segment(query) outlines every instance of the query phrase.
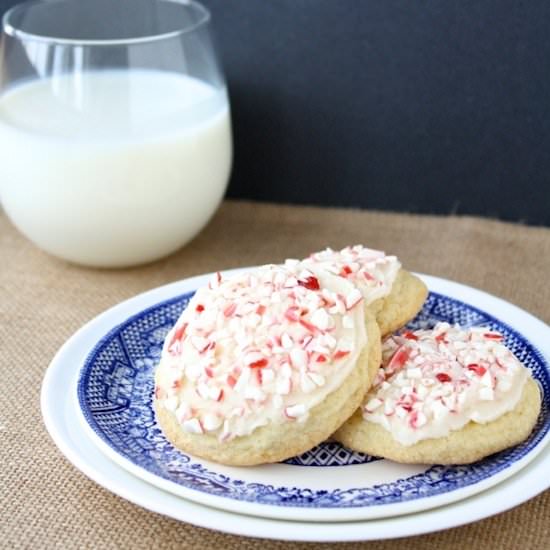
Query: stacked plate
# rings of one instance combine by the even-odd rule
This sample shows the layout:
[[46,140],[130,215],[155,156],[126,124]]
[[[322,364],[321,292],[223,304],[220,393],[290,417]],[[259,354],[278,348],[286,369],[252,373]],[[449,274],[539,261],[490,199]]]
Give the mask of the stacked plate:
[[547,445],[550,435],[550,328],[521,309],[475,289],[433,277],[421,275],[431,291],[428,299],[410,328],[426,328],[441,320],[466,326],[483,325],[503,333],[507,345],[533,373],[543,392],[543,406],[536,428],[525,443],[468,466],[402,465],[350,451],[331,441],[281,464],[242,468],[226,467],[175,451],[156,425],[152,408],[153,372],[161,352],[163,339],[196,289],[209,280],[210,274],[160,287],[113,307],[80,329],[58,352],[45,375],[42,392],[42,409],[46,427],[60,450],[79,470],[110,491],[145,508],[193,524],[241,535],[291,540],[344,541],[400,537],[444,529],[484,518],[515,506],[549,487],[550,449]]

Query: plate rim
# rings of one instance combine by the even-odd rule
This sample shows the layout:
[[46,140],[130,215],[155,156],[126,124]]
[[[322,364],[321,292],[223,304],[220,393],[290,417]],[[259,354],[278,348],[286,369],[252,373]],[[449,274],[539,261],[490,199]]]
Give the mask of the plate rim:
[[[78,433],[78,442],[67,440],[61,430],[70,431],[66,424],[71,415],[63,416],[63,412],[55,414],[55,409],[63,411],[72,406],[73,414],[77,407],[73,395],[66,392],[61,397],[66,400],[62,408],[53,393],[56,376],[62,375],[53,368],[46,372],[41,393],[41,404],[48,433],[63,455],[79,470],[90,479],[109,492],[145,509],[182,522],[230,534],[276,540],[314,542],[346,542],[390,539],[431,533],[461,526],[496,515],[521,504],[547,490],[550,485],[550,478],[544,477],[548,486],[542,486],[536,476],[539,471],[544,475],[550,462],[550,448],[546,448],[535,460],[515,475],[482,493],[442,507],[407,515],[380,519],[346,522],[313,522],[280,520],[239,514],[203,505],[166,492],[134,476],[110,460],[90,442],[82,431]],[[82,452],[82,442],[90,446],[90,451],[97,454],[99,463],[90,461],[90,455]],[[115,473],[111,475],[102,471],[101,467],[110,469]],[[495,501],[496,505],[492,510],[486,503]],[[500,494],[506,494],[511,498],[502,498]]]
[[[469,497],[501,482],[523,468],[541,452],[550,440],[550,432],[547,432],[530,452],[508,467],[487,478],[459,489],[405,502],[388,503],[378,507],[314,508],[276,505],[246,501],[204,492],[181,485],[156,475],[122,456],[97,434],[86,418],[81,406],[78,406],[77,413],[81,426],[99,449],[118,465],[132,474],[161,489],[196,502],[231,512],[237,509],[240,513],[277,519],[295,520],[296,516],[305,521],[351,521],[389,517],[417,512],[444,505]],[[202,284],[214,274],[208,273],[152,289],[152,292],[164,290],[163,297],[139,306],[140,299],[151,292],[142,293],[126,301],[134,305],[132,315],[125,314],[122,320],[103,328],[103,334],[93,347],[85,353],[83,362],[87,361],[89,357],[108,335],[125,325],[133,318],[144,314],[150,309],[159,306],[163,302],[175,299],[183,293],[195,290],[197,283]],[[453,293],[449,294],[439,288],[430,288],[430,290],[456,301],[460,301],[474,309],[491,316],[521,336],[541,359],[548,362],[537,346],[515,327],[494,314],[473,305],[471,299],[458,298]],[[447,280],[419,274],[428,284],[436,287],[440,284],[461,284]],[[469,293],[474,290],[486,295],[485,299],[501,301],[506,308],[517,307],[499,298],[470,287],[466,287]],[[117,305],[105,312],[117,313]],[[251,268],[246,267],[231,271],[244,271]],[[79,370],[78,380],[82,371],[82,365]],[[200,463],[201,459],[190,456]],[[192,287],[184,291],[182,287]],[[76,393],[77,387],[72,389]]]
[[[136,478],[115,464],[97,450],[99,466],[88,459],[63,431],[69,431],[57,393],[61,393],[61,399],[70,399],[68,392],[61,392],[54,382],[67,376],[63,372],[73,367],[74,371],[72,378],[76,378],[78,368],[70,361],[60,361],[66,357],[70,358],[73,342],[70,338],[59,350],[45,373],[41,393],[41,408],[45,425],[53,441],[65,457],[81,472],[107,490],[146,509],[192,524],[234,534],[282,540],[322,541],[353,541],[396,538],[437,531],[465,524],[497,514],[516,506],[543,492],[550,486],[550,478],[544,475],[550,463],[550,451],[547,446],[535,460],[513,476],[492,488],[477,495],[439,508],[399,517],[355,522],[345,524],[328,522],[323,524],[298,521],[293,522],[240,515],[203,506],[169,494]],[[545,323],[523,310],[519,310],[544,328],[549,329]],[[104,467],[113,469],[118,475],[110,476],[100,469]],[[548,351],[538,346],[544,357],[548,358]]]

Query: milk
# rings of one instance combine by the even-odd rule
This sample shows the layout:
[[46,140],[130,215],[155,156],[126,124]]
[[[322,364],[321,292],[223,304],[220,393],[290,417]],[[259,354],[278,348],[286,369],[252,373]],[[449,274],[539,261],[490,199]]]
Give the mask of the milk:
[[157,259],[179,248],[202,228],[219,205],[227,185],[232,156],[229,109],[225,89],[218,89],[193,78],[166,72],[142,70],[116,70],[67,75],[25,83],[0,95],[0,200],[6,212],[20,231],[44,250],[74,262],[95,266],[125,266]]

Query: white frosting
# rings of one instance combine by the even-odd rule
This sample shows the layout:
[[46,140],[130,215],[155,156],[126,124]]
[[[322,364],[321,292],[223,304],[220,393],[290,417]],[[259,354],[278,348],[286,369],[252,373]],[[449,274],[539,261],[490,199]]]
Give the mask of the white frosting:
[[304,260],[304,265],[313,266],[326,270],[330,273],[343,277],[356,286],[363,296],[367,305],[380,298],[387,296],[391,291],[393,283],[401,266],[396,256],[388,256],[382,251],[367,248],[360,245],[351,246],[338,251],[328,248],[322,251],[311,254],[309,258]]
[[193,433],[216,433],[221,441],[248,434],[258,427],[271,423],[304,421],[311,409],[339,387],[352,370],[367,340],[364,318],[364,301],[353,286],[343,279],[296,262],[283,266],[269,265],[227,280],[215,279],[209,286],[198,290],[166,339],[157,373],[156,397],[161,405],[174,412],[183,429]]
[[453,430],[458,430],[471,421],[482,423],[491,422],[514,408],[518,403],[529,372],[502,343],[502,336],[483,327],[465,329],[440,322],[433,330],[419,330],[388,338],[383,345],[383,363],[376,379],[363,404],[363,416],[366,421],[378,424],[388,430],[396,441],[407,446],[425,439],[445,437]]

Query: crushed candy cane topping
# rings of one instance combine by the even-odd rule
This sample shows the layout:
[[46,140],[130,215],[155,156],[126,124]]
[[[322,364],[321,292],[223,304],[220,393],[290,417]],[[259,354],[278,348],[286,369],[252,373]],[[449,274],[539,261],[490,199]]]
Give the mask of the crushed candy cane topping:
[[395,440],[403,445],[411,445],[423,439],[445,437],[453,430],[458,430],[470,421],[485,423],[492,421],[514,408],[519,400],[529,372],[503,343],[502,335],[483,327],[462,328],[439,322],[432,330],[406,331],[388,338],[383,343],[383,361],[374,382],[363,403],[363,416],[366,421],[381,425],[390,432]]
[[367,248],[361,245],[347,247],[339,251],[335,251],[329,248],[312,254],[304,261],[305,265],[320,267],[335,275],[343,277],[355,285],[367,304],[386,296],[391,292],[392,286],[401,265],[396,257],[387,255],[382,251]]
[[311,409],[339,386],[352,370],[367,340],[362,299],[357,300],[353,285],[339,277],[298,264],[282,266],[269,265],[225,280],[218,276],[206,287],[198,290],[165,340],[161,362],[157,370],[155,395],[160,405],[174,412],[176,418],[185,431],[198,434],[213,433],[222,441],[249,434],[258,427],[270,423],[305,421]]

